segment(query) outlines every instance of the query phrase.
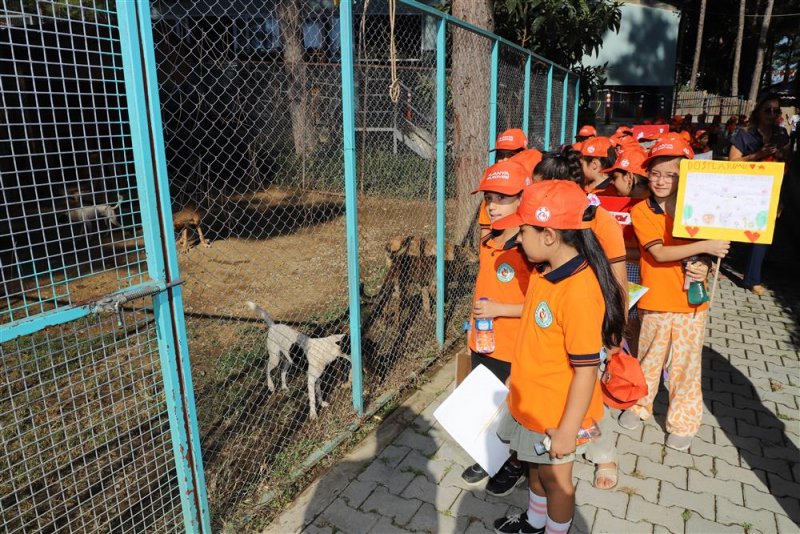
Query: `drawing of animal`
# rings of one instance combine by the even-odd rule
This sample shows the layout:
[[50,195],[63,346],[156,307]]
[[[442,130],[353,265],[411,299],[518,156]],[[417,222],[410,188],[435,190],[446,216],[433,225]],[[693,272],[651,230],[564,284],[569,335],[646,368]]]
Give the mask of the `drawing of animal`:
[[266,322],[268,327],[267,344],[268,360],[267,367],[267,383],[270,393],[276,388],[270,374],[281,363],[281,386],[283,390],[287,390],[286,377],[289,366],[294,363],[291,358],[291,348],[296,345],[306,357],[308,363],[307,378],[307,385],[309,400],[309,417],[317,420],[317,400],[322,408],[330,405],[322,397],[320,380],[327,366],[337,358],[343,358],[350,362],[350,356],[341,351],[340,344],[344,337],[344,333],[320,338],[312,338],[298,331],[291,326],[275,322],[266,310],[251,301],[246,301],[247,308],[256,313]]
[[187,254],[190,248],[188,236],[189,229],[196,229],[201,244],[208,249],[212,245],[204,236],[201,224],[202,223],[203,213],[196,205],[189,204],[177,212],[173,213],[173,223],[174,231],[181,231],[181,236],[177,243],[178,249]]

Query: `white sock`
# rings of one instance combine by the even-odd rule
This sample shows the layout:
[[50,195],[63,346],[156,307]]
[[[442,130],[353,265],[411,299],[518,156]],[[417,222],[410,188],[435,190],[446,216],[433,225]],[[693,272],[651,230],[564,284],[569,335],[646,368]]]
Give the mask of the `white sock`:
[[536,495],[533,491],[529,489],[529,504],[527,514],[527,521],[536,529],[545,527],[547,520],[547,500],[546,496],[542,496]]
[[548,516],[546,520],[546,527],[545,534],[567,534],[570,528],[572,521],[572,519],[564,523],[558,523],[553,520]]

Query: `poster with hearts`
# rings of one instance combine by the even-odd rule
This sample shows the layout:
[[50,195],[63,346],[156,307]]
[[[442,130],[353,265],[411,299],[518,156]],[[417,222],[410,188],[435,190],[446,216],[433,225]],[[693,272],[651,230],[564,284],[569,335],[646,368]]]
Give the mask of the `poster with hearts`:
[[677,202],[673,235],[677,237],[700,239],[718,239],[743,242],[768,244],[772,242],[780,189],[784,171],[784,164],[772,162],[736,162],[705,160],[682,160],[677,196]]

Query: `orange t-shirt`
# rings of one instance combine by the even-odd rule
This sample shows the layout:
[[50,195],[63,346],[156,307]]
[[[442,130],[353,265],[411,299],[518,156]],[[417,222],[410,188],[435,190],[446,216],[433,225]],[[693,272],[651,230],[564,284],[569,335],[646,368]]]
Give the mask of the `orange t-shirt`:
[[613,216],[602,206],[598,206],[595,216],[591,223],[591,228],[611,264],[626,260],[626,250],[624,237],[622,229]]
[[[522,251],[512,238],[505,246],[495,241],[491,236],[481,241],[479,270],[475,286],[474,299],[484,298],[509,304],[523,304],[528,287],[532,267]],[[510,363],[520,324],[520,317],[495,317],[494,322],[495,351],[486,355]],[[475,352],[474,327],[468,336],[469,348]],[[471,322],[474,326],[474,317]]]
[[692,240],[680,239],[672,236],[674,219],[662,210],[652,197],[635,205],[631,212],[632,222],[636,236],[640,244],[641,258],[640,262],[642,285],[650,288],[638,302],[638,307],[643,310],[663,312],[691,313],[708,309],[708,302],[698,306],[689,304],[687,292],[683,289],[685,278],[682,261],[660,263],[655,260],[649,250],[653,245],[676,246],[691,244]]
[[[577,256],[564,265],[544,275],[536,273],[526,297],[521,320],[521,328],[515,346],[511,368],[508,404],[510,412],[516,420],[526,428],[535,432],[544,433],[545,429],[558,427],[562,419],[574,373],[574,367],[599,365],[599,353],[602,346],[602,326],[605,310],[603,295],[594,273],[582,257]],[[588,428],[592,420],[599,421],[603,418],[603,402],[599,381],[595,381],[592,398],[582,425]]]

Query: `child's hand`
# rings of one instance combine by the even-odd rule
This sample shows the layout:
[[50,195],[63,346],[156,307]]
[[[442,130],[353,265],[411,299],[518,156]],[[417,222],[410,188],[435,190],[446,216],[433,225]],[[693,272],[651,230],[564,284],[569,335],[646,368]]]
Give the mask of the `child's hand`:
[[730,241],[714,240],[705,240],[706,249],[706,253],[716,257],[723,258],[728,254],[730,247]]
[[492,319],[498,316],[497,304],[498,303],[489,299],[482,299],[474,302],[472,311],[473,315],[476,319]]
[[697,261],[686,264],[686,274],[690,279],[698,281],[703,281],[707,279],[710,269],[710,267],[705,263],[700,261]]
[[565,431],[559,428],[550,428],[545,431],[551,440],[549,454],[551,459],[560,459],[575,452],[576,448],[576,436],[577,432],[571,432]]

